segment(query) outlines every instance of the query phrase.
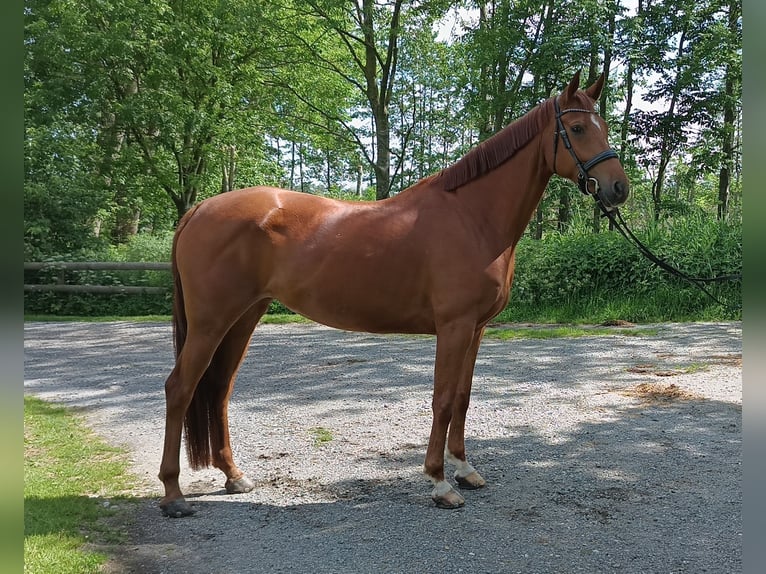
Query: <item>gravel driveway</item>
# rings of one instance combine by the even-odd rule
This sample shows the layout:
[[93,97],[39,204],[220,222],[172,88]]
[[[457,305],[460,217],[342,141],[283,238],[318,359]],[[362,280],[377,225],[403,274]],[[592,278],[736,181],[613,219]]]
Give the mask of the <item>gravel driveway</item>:
[[26,323],[25,328],[25,393],[82,409],[92,427],[110,442],[130,450],[135,473],[145,482],[132,530],[134,539],[119,550],[110,572],[169,573],[517,573],[730,573],[742,569],[741,410],[741,323],[662,324],[645,337],[603,336],[562,339],[485,340],[480,350],[466,432],[469,459],[488,481],[485,489],[464,493],[466,506],[456,511],[437,510],[430,501],[431,485],[421,472],[430,426],[431,380],[435,341],[432,337],[383,336],[338,331],[316,325],[261,325],[257,330],[232,398],[230,417],[235,458],[258,485],[247,495],[227,496],[220,471],[182,469],[181,484],[198,513],[186,519],[163,518],[156,503],[162,487],[157,479],[164,422],[164,381],[172,365],[171,327],[167,323]]

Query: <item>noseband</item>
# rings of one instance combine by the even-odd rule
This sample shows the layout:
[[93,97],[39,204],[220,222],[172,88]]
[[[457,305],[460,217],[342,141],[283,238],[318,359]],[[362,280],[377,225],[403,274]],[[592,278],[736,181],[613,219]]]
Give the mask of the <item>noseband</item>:
[[[595,112],[589,110],[573,108],[562,110],[559,108],[558,97],[554,99],[554,107],[556,114],[556,130],[554,133],[554,153],[553,168],[555,173],[558,142],[560,137],[573,159],[578,169],[578,186],[583,194],[597,196],[599,189],[599,185],[596,178],[589,177],[588,170],[597,164],[603,161],[614,158],[619,158],[617,152],[611,148],[601,152],[585,163],[583,164],[577,156],[573,149],[565,127],[561,119],[564,114],[572,112],[576,112],[594,114]],[[593,183],[593,192],[591,193],[588,188],[589,183]]]

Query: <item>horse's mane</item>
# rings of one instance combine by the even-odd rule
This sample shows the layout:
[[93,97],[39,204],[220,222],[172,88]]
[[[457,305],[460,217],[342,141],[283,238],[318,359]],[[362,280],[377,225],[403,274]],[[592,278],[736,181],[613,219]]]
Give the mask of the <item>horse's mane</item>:
[[522,148],[544,128],[550,118],[553,100],[549,99],[539,105],[472,149],[458,161],[437,174],[436,178],[447,191],[452,191],[465,184],[494,169],[509,159]]

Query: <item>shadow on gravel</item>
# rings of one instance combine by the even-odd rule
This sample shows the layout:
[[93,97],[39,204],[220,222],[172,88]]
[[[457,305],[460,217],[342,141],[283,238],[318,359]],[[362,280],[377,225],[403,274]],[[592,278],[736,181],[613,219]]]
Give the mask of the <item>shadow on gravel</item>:
[[[236,497],[224,494],[221,475],[185,472],[186,490],[198,513],[184,520],[161,517],[155,496],[140,499],[134,519],[132,541],[115,549],[110,572],[195,574],[227,572],[356,573],[402,572],[547,573],[733,572],[741,570],[741,406],[735,401],[695,398],[669,400],[620,394],[653,377],[631,366],[649,364],[673,370],[741,352],[740,330],[724,326],[667,332],[652,338],[594,338],[506,342],[486,341],[480,353],[467,432],[469,457],[489,483],[484,489],[464,493],[467,506],[455,511],[437,510],[430,501],[430,485],[420,473],[428,434],[434,342],[433,338],[382,337],[316,328],[266,329],[254,338],[232,401],[232,431],[242,466],[258,483],[253,493]],[[162,384],[172,361],[169,325],[110,325],[29,324],[25,331],[25,391],[87,411],[106,438],[137,448],[150,443],[156,450],[136,453],[156,473],[164,414]],[[312,446],[307,427],[325,425],[334,435],[327,447]]]

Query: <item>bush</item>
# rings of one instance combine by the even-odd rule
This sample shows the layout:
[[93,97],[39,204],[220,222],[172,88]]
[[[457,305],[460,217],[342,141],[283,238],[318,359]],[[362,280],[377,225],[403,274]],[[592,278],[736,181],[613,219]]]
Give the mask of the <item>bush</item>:
[[[611,311],[606,318],[646,321],[728,318],[740,317],[741,303],[741,281],[728,281],[709,285],[708,289],[727,305],[723,308],[691,284],[662,270],[643,256],[633,244],[628,242],[617,231],[592,234],[583,232],[567,235],[551,234],[538,241],[525,238],[519,243],[511,302],[501,317],[506,320],[539,320],[542,315],[549,320],[572,321],[583,315],[599,314],[599,309]],[[742,272],[742,228],[699,217],[690,217],[669,223],[658,224],[636,234],[651,251],[675,267],[694,277],[712,277]]]
[[[172,277],[167,271],[105,270],[63,271],[52,268],[34,272],[25,272],[25,283],[48,284],[61,282],[71,284],[123,285],[161,287],[167,290],[163,294],[107,294],[40,292],[25,292],[24,303],[25,313],[59,315],[96,316],[169,315],[172,309]],[[70,258],[59,257],[46,259],[46,261],[112,261],[116,262],[137,261],[170,261],[172,233],[160,235],[135,235],[128,243],[96,252],[82,252]]]

